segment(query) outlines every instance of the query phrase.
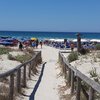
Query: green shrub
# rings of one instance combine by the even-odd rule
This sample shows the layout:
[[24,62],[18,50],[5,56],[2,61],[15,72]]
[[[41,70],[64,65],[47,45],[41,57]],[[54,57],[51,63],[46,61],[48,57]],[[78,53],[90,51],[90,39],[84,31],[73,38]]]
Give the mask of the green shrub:
[[89,49],[80,48],[82,49],[79,50],[80,54],[84,55],[88,53],[89,53]]
[[15,57],[16,60],[22,63],[31,59],[33,57],[29,54],[24,54],[26,55],[19,55]]
[[100,50],[100,44],[96,44],[96,50]]
[[31,59],[32,57],[32,55],[30,54],[25,53],[27,54],[23,55],[18,55],[14,57],[13,55],[9,54],[8,55],[8,59],[10,60],[14,60],[18,61],[22,63]]
[[0,100],[9,100],[9,99],[8,92],[9,94],[9,89],[6,85],[2,84],[0,86]]
[[69,62],[70,62],[74,61],[78,59],[78,55],[77,52],[73,52],[69,54],[68,58]]
[[8,54],[11,50],[11,49],[3,47],[1,48],[0,49],[0,55],[4,54]]
[[87,54],[88,53],[91,51],[89,49],[85,49]]
[[95,81],[99,83],[99,81],[98,76],[96,72],[96,68],[91,68],[93,69],[89,72],[91,76]]
[[81,83],[85,90],[88,91],[89,90],[89,86],[86,82],[82,81]]
[[16,60],[15,57],[14,57],[10,54],[8,54],[8,59],[11,60]]
[[98,76],[96,72],[96,68],[92,68],[92,70],[90,72],[91,77],[97,77]]
[[97,52],[96,57],[100,59],[100,53],[98,53]]

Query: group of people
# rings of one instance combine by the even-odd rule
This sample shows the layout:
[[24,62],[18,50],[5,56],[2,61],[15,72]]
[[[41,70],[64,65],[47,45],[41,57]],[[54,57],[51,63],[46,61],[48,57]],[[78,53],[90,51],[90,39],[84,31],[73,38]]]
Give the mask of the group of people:
[[[39,41],[37,38],[35,41],[30,41],[30,45],[27,45],[33,47],[34,48],[38,48],[38,46],[39,44],[42,49],[43,41]],[[72,52],[74,50],[75,44],[72,42],[70,42],[70,47]],[[19,42],[19,49],[22,51],[24,47],[22,42]],[[64,43],[65,47],[66,47],[68,43],[66,38],[65,40],[64,38]]]
[[31,46],[34,47],[38,48],[39,43],[41,47],[41,49],[43,44],[41,40],[40,43],[38,39],[36,39],[36,40],[31,42]]
[[[74,50],[75,44],[72,42],[70,42],[70,47],[72,52]],[[64,43],[65,47],[65,49],[68,44],[67,39],[64,39]]]
[[[39,43],[41,47],[41,49],[43,44],[41,40],[40,43],[38,39],[34,40],[36,41],[31,41],[30,44],[30,46],[38,48]],[[22,42],[19,42],[19,49],[22,51],[24,47]]]
[[71,49],[72,52],[76,46],[76,44],[72,41],[67,41],[67,39],[65,39],[62,41],[57,41],[49,40],[50,39],[44,41],[44,43],[45,45],[53,47],[60,49],[64,49],[69,48]]

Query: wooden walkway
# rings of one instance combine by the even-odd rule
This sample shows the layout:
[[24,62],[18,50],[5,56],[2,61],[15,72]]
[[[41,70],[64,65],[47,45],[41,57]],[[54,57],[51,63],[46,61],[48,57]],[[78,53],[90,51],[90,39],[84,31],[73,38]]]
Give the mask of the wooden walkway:
[[44,48],[42,51],[42,57],[43,61],[44,61],[48,62],[46,63],[42,79],[40,84],[35,95],[35,100],[59,100],[59,96],[57,90],[57,80],[58,82],[57,78],[57,74],[56,71],[58,58],[59,50],[53,49],[55,48],[47,47],[45,49],[45,45],[43,48]]

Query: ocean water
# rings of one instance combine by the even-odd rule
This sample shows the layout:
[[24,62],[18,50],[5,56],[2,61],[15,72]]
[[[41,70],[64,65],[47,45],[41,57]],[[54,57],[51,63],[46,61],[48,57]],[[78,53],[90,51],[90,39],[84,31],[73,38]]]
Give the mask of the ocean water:
[[[35,37],[43,40],[44,39],[48,39],[52,38],[57,39],[66,39],[64,38],[69,39],[76,39],[77,37],[76,36],[77,32],[35,32],[21,31],[0,31],[0,36],[10,36],[16,38],[24,38],[29,39],[33,37]],[[90,39],[100,39],[100,33],[86,32],[80,32],[81,36],[81,38]]]

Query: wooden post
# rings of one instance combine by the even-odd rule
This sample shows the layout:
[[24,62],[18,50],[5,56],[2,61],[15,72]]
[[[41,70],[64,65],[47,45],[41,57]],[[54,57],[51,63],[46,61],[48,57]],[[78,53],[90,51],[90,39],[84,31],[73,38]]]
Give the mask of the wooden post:
[[89,100],[89,96],[85,89],[85,86],[81,84],[81,88],[83,93],[86,98],[86,100]]
[[94,91],[92,87],[90,87],[89,90],[89,100],[94,100]]
[[35,68],[37,65],[37,55],[35,59],[35,65],[36,63]]
[[41,53],[40,51],[38,58],[40,64],[42,62]]
[[41,50],[40,52],[40,57],[42,57]]
[[65,63],[65,80],[67,77],[67,68]]
[[61,56],[59,52],[59,59],[61,65]]
[[32,59],[31,63],[30,67],[31,65],[31,69],[33,72],[34,66],[34,59],[33,61]]
[[21,69],[18,69],[17,74],[17,90],[19,94],[21,91]]
[[60,62],[60,51],[59,53],[59,64]]
[[67,77],[67,67],[65,63],[64,64],[64,74],[65,80]]
[[77,82],[76,95],[76,100],[80,100],[80,96],[81,88],[81,80],[78,76],[77,78]]
[[72,69],[68,68],[68,79],[69,87],[71,84],[71,70]]
[[74,73],[71,69],[71,94],[73,94],[74,90]]
[[9,96],[9,100],[14,100],[13,95],[14,97],[14,74],[11,74],[10,77],[10,87]]
[[35,63],[35,59],[34,59],[31,64],[32,64],[32,69],[34,75]]
[[68,70],[68,66],[66,64],[66,79],[67,81]]
[[26,87],[26,65],[24,65],[23,76],[23,87]]
[[80,33],[78,33],[77,36],[77,51],[79,52],[81,48],[81,40]]
[[30,62],[29,69],[29,75],[28,75],[30,79],[31,77],[31,68],[32,62]]
[[61,67],[62,65],[63,60],[62,62],[62,56],[61,59]]
[[36,58],[34,58],[34,67],[36,67]]
[[64,73],[64,63],[63,61],[62,65],[63,75]]

